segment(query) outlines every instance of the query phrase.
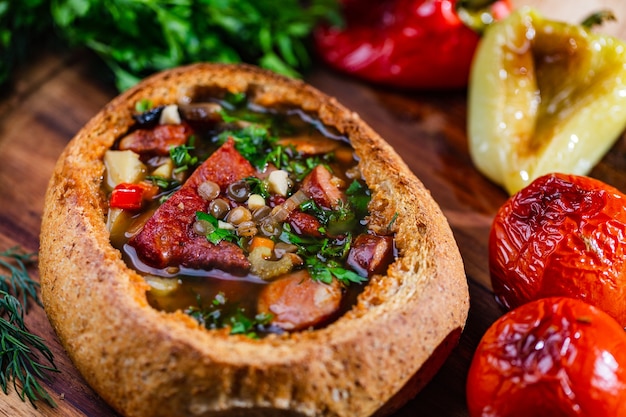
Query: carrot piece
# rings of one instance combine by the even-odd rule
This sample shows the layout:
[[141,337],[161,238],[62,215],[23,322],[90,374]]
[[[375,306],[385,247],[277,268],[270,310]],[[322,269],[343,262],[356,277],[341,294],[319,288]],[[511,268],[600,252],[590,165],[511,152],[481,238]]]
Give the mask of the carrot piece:
[[270,249],[271,250],[273,250],[275,244],[271,239],[259,236],[254,236],[256,237],[253,237],[249,244],[248,251],[251,252],[256,248],[259,247],[266,247]]

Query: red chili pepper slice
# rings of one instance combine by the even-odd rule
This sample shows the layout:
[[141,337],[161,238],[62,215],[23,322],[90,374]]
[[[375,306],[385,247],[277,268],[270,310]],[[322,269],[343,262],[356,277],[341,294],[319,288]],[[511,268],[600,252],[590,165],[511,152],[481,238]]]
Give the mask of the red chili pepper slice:
[[139,184],[122,183],[117,185],[111,194],[109,204],[110,208],[116,208],[128,210],[136,210],[141,208],[146,188]]
[[[346,0],[342,3],[345,27],[320,26],[315,33],[315,44],[321,58],[333,68],[368,81],[395,87],[426,89],[438,89],[461,88],[467,85],[471,63],[480,35],[463,22],[456,10],[457,0],[406,0],[362,1]],[[481,13],[487,10],[494,19],[502,18],[511,11],[509,0],[493,0]]]

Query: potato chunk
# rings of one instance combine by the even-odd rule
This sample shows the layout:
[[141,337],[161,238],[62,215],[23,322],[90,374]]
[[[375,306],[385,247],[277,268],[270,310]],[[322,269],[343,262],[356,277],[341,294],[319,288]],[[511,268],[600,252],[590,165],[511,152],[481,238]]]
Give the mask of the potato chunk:
[[145,176],[146,170],[146,166],[140,161],[138,153],[128,150],[121,151],[117,150],[107,150],[104,157],[104,161],[106,170],[106,185],[112,190],[115,186],[121,183],[135,183],[141,180]]

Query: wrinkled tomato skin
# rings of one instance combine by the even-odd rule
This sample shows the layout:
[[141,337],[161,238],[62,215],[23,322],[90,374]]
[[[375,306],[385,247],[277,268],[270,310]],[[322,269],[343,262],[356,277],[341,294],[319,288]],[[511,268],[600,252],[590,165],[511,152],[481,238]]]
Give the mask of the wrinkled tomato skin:
[[583,300],[602,309],[616,319],[622,326],[626,327],[626,196],[616,189],[600,181],[588,177],[559,174],[551,174],[539,178],[510,198],[499,210],[492,225],[489,241],[489,266],[492,286],[498,300],[509,309],[539,298],[553,296],[568,296]]
[[550,297],[531,302],[506,313],[489,328],[481,340],[470,365],[466,388],[467,400],[470,417],[621,417],[626,416],[626,334],[621,326],[611,317],[599,309],[577,299],[562,297]]

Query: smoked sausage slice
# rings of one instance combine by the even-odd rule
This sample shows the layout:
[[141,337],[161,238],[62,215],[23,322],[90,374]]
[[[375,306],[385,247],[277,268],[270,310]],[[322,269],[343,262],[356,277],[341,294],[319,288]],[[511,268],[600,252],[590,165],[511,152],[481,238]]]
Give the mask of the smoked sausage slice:
[[229,184],[254,174],[255,170],[247,160],[235,149],[233,139],[229,140],[210,156],[192,175],[183,186],[158,208],[154,214],[146,223],[140,232],[131,238],[128,243],[135,249],[140,259],[148,265],[158,268],[164,268],[168,266],[181,266],[198,269],[209,269],[216,268],[238,274],[244,274],[249,270],[250,264],[241,248],[234,244],[223,240],[216,245],[208,241],[205,236],[198,235],[193,229],[197,211],[207,211],[208,203],[197,192],[198,185],[207,180],[215,182],[223,189]]

